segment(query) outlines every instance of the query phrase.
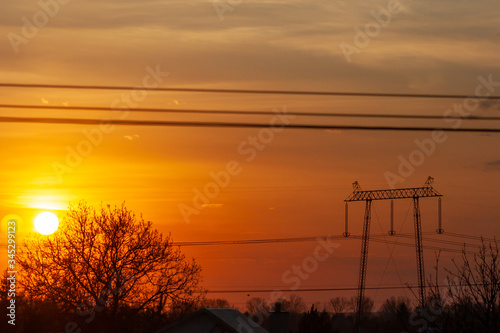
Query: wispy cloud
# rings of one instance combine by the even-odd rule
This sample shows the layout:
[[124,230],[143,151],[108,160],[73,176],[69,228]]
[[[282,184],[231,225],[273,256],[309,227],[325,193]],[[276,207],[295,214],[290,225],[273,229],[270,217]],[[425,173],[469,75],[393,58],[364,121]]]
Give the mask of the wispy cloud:
[[139,137],[140,139],[140,135],[136,134],[132,135],[124,135],[124,138],[130,141],[133,141],[138,139]]
[[485,164],[487,169],[492,170],[500,170],[500,160],[494,160],[496,161],[492,161],[488,162]]
[[220,208],[224,206],[223,204],[211,203],[209,204],[203,204],[202,207],[205,208]]
[[483,100],[481,101],[480,102],[480,108],[483,110],[496,110],[494,111],[500,110],[500,101],[496,100]]

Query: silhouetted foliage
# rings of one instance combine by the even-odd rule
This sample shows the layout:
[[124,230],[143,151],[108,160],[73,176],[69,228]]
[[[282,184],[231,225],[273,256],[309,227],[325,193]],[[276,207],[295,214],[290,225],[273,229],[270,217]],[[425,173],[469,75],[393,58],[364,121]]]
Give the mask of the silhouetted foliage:
[[302,297],[296,294],[291,294],[288,299],[284,298],[286,299],[281,300],[281,310],[285,312],[296,313],[303,313],[306,309],[306,305]]
[[333,333],[333,329],[331,320],[330,316],[326,311],[320,312],[313,305],[309,311],[303,315],[299,323],[299,333],[308,333],[312,332],[321,333]]
[[[371,315],[374,305],[374,300],[370,298],[365,296],[362,301],[362,307],[361,322],[365,322]],[[348,309],[354,313],[356,313],[358,309],[357,308],[357,302],[358,298],[353,296],[349,300],[348,305]]]
[[[153,332],[204,307],[217,308],[233,307],[226,299],[208,299],[199,286],[201,268],[193,261],[186,260],[178,248],[174,247],[169,236],[163,237],[150,223],[138,218],[124,207],[95,210],[83,203],[71,208],[59,231],[50,236],[35,236],[24,243],[18,253],[17,261],[20,267],[17,277],[15,332],[106,332],[139,333]],[[460,261],[453,261],[453,268],[448,270],[448,288],[439,287],[437,263],[435,281],[429,281],[427,305],[412,309],[409,299],[391,297],[382,304],[378,312],[373,312],[374,300],[366,297],[363,302],[362,333],[434,332],[447,333],[483,332],[487,333],[500,332],[500,259],[497,243],[483,243],[477,254],[472,256],[464,247]],[[286,299],[281,299],[282,311],[290,312],[290,332],[341,333],[355,332],[356,298],[335,297],[325,304],[325,311],[318,311],[318,302],[305,313],[306,308],[302,297],[292,294]],[[249,317],[265,327],[269,327],[269,312],[275,308],[265,298],[253,297],[246,304]],[[9,301],[6,296],[8,285],[5,273],[0,284],[0,306],[5,309]],[[14,332],[4,319],[0,324],[0,332]],[[327,307],[334,315],[326,312]]]
[[330,299],[327,305],[328,308],[336,315],[338,315],[346,312],[349,308],[349,300],[345,297],[335,297]]
[[253,297],[247,301],[246,304],[246,308],[248,312],[248,313],[252,314],[259,313],[268,312],[271,310],[271,306],[268,302],[268,301],[262,298],[258,297]]
[[233,308],[235,307],[231,305],[227,299],[218,298],[214,299],[211,299],[205,298],[200,300],[199,304],[199,308]]
[[409,319],[412,311],[411,306],[410,299],[402,297],[394,298],[396,297],[391,297],[384,302],[379,310],[379,314],[386,325],[386,327],[390,327],[391,331],[398,332],[404,331],[408,331],[410,327]]
[[[114,331],[121,327],[121,332],[133,331],[133,320],[143,313],[158,317],[172,310],[181,303],[196,303],[200,295],[199,285],[201,268],[193,261],[188,261],[178,248],[173,247],[170,236],[165,237],[152,227],[152,223],[138,217],[124,206],[97,210],[82,202],[76,206],[72,206],[57,232],[49,236],[36,235],[23,244],[18,256],[17,261],[21,268],[19,272],[19,282],[25,297],[35,304],[44,304],[58,309],[62,313],[72,313],[76,322],[83,321],[82,330],[95,331],[107,329]],[[58,331],[65,330],[63,325],[54,329]]]
[[451,303],[446,310],[450,320],[446,320],[446,330],[456,332],[500,332],[500,261],[498,245],[496,242],[487,243],[483,241],[477,254],[469,255],[464,247],[462,253],[462,261],[460,264],[453,260],[454,268],[446,271],[450,274],[449,281],[448,295],[451,299]]

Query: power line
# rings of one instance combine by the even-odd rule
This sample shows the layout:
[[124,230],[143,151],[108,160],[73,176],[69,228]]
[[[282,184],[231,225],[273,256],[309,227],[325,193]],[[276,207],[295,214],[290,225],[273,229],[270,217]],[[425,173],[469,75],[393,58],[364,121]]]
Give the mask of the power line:
[[[480,246],[481,245],[472,244],[468,244],[464,242],[460,242],[448,240],[440,240],[432,238],[426,238],[425,241],[428,242],[435,242],[443,244],[459,246],[463,247],[465,245],[472,246],[470,247],[475,247],[479,248]],[[407,238],[412,238],[412,236],[410,235],[400,235],[400,237]]]
[[[331,239],[344,239],[344,236],[338,235],[333,236],[311,236],[305,237],[283,238],[258,239],[242,240],[200,241],[171,242],[173,246],[185,247],[200,246],[209,246],[240,245],[263,244],[281,243],[302,242],[306,242],[322,240]],[[8,246],[5,244],[0,244],[0,246]]]
[[[253,244],[276,243],[299,242],[306,242],[330,239],[347,239],[351,238],[356,239],[362,236],[351,235],[349,238],[347,238],[341,235],[323,235],[321,236],[309,236],[305,237],[283,238],[260,239],[244,240],[231,240],[211,241],[177,242],[173,242],[173,246],[199,246],[222,245],[234,245]],[[384,236],[383,234],[376,234],[372,237],[379,237]]]
[[[330,239],[331,240],[357,240],[361,239],[361,236],[353,235],[347,238],[343,236],[339,235],[337,236],[326,236],[306,237],[288,238],[266,239],[244,240],[211,241],[191,242],[174,242],[173,245],[183,247],[190,246],[188,247],[197,246],[216,246],[239,245],[264,244],[300,242],[306,242]],[[371,235],[373,241],[376,242],[401,246],[414,247],[414,244],[388,240],[384,238],[380,238],[386,235]],[[446,248],[424,244],[423,249],[428,250],[440,251],[452,253],[463,253],[463,249],[458,249]],[[475,254],[475,252],[470,251],[466,251],[466,254]],[[408,236],[410,235],[402,234],[400,236]],[[432,239],[435,242],[439,242],[439,240]]]
[[[205,122],[183,121],[185,122],[171,121],[143,120],[115,120],[93,119],[51,118],[17,117],[0,117],[0,123],[23,123],[46,124],[86,125],[100,125],[104,124],[122,126],[147,126],[170,127],[192,127],[215,128],[270,128],[270,124],[260,123],[224,122]],[[436,131],[435,127],[392,126],[370,126],[348,125],[332,125],[310,124],[281,124],[280,128],[300,129],[321,130],[365,130],[388,131]],[[443,128],[439,130],[447,132],[479,132],[500,133],[500,128]]]
[[487,99],[491,99],[495,100],[500,99],[500,96],[474,96],[458,94],[421,94],[399,93],[379,93],[357,92],[343,92],[325,91],[275,90],[236,89],[219,89],[201,88],[159,87],[155,88],[139,87],[115,86],[83,85],[44,84],[0,83],[0,87],[15,88],[31,88],[54,89],[100,90],[140,90],[168,92],[207,93],[245,94],[290,95],[332,96],[359,97],[377,97],[400,98],[428,98],[451,99],[463,99],[468,98]]
[[260,244],[280,243],[301,242],[307,242],[328,239],[338,239],[345,238],[342,236],[318,236],[316,237],[305,237],[287,238],[265,239],[243,240],[212,241],[186,242],[174,242],[173,245],[176,246],[203,246],[226,245],[237,245]]
[[[435,246],[424,245],[421,247],[425,250],[430,250],[446,252],[453,253],[464,253],[463,249],[456,249],[446,248]],[[377,238],[370,236],[370,241],[379,242],[401,246],[411,247],[413,248],[416,246],[412,243],[403,243],[395,241],[391,241],[383,239]],[[469,251],[465,251],[466,254],[475,254],[475,252]],[[357,239],[361,239],[361,235],[355,238]]]
[[[313,292],[336,291],[355,291],[359,289],[358,287],[338,287],[336,288],[307,288],[292,290],[281,290],[284,288],[268,289],[250,289],[216,290],[208,290],[207,293],[270,293],[275,292],[279,290],[293,292],[293,293],[300,292]],[[417,286],[410,285],[406,286],[387,286],[369,287],[365,287],[366,290],[387,290],[404,289],[408,289],[417,288]],[[488,286],[492,283],[478,283],[476,284],[465,285],[453,284],[450,286],[455,287],[464,287],[469,288],[472,286],[478,287],[479,286]],[[439,285],[433,285],[432,287],[442,288],[446,288],[450,287],[449,285],[441,284]]]
[[[402,285],[404,283],[403,282],[395,261],[394,262],[393,254],[399,239],[399,234],[396,238],[396,239],[392,248],[392,250],[390,247],[388,242],[387,244],[386,242],[389,253],[389,257],[386,264],[379,282],[379,286],[381,285],[386,273],[389,264],[392,260],[392,262],[396,271],[397,276]],[[381,230],[382,231],[384,230],[383,229],[378,216],[375,206],[373,208],[375,215],[376,219]],[[407,211],[405,218],[399,230],[400,233],[401,231],[404,226],[406,222],[407,217],[410,210],[411,204],[410,204]],[[385,241],[386,240],[386,236],[384,235],[383,237]],[[376,298],[378,291],[375,294],[374,298]],[[392,225],[391,228],[392,230]],[[405,295],[406,297],[406,292]]]
[[[334,236],[324,236],[285,238],[264,239],[242,240],[203,241],[191,242],[173,242],[172,245],[182,247],[205,246],[220,246],[243,245],[270,244],[282,243],[305,242],[324,240],[357,240],[361,239],[361,236],[353,235],[347,238],[341,235],[336,235]],[[373,241],[376,242],[401,246],[414,247],[414,244],[410,243],[405,243],[388,240],[384,238],[379,238],[386,236],[381,234],[376,234],[371,236]],[[430,250],[457,253],[462,253],[463,250],[439,247],[427,245],[423,247],[426,250]],[[466,251],[467,254],[475,254],[471,251]],[[6,247],[6,244],[0,244],[1,247]],[[405,233],[400,235],[406,235]]]
[[[259,289],[247,290],[243,289],[223,290],[208,290],[207,293],[269,293],[274,292],[281,289],[277,288],[275,289]],[[302,289],[290,290],[290,292],[312,292],[335,291],[353,291],[358,290],[358,287],[341,287],[337,288],[306,288]],[[403,289],[409,287],[403,286],[388,286],[386,287],[383,286],[379,287],[364,288],[367,289],[373,290],[386,289]]]
[[[173,246],[179,246],[183,247],[188,246],[207,246],[230,245],[238,245],[261,244],[283,243],[302,242],[308,242],[322,240],[332,240],[347,239],[341,235],[337,235],[335,236],[312,236],[306,237],[284,238],[265,239],[243,240],[234,240],[212,241],[185,242],[173,242]],[[351,236],[353,239],[359,236]]]
[[446,234],[453,237],[469,239],[478,241],[482,241],[496,243],[500,243],[500,241],[495,238],[489,238],[481,236],[477,236],[461,234],[459,233],[447,232]]
[[[199,114],[216,115],[220,114],[227,115],[243,115],[266,116],[272,116],[277,114],[273,112],[263,111],[233,110],[217,110],[195,109],[152,108],[120,108],[104,107],[82,106],[61,106],[31,105],[0,104],[0,108],[19,109],[59,110],[70,111],[108,111],[152,113],[172,113]],[[388,114],[344,113],[310,112],[287,112],[286,115],[313,117],[334,117],[357,118],[381,118],[385,119],[389,118],[400,119],[414,119],[431,120],[454,119],[483,121],[495,121],[500,120],[500,117],[456,116],[452,115],[444,117],[439,115],[422,115]]]
[[[309,242],[323,240],[358,240],[362,237],[358,235],[351,235],[347,238],[342,235],[324,236],[311,236],[305,237],[283,238],[258,239],[242,240],[231,240],[209,241],[196,241],[172,242],[173,246],[185,247],[206,246],[220,246],[243,245],[270,244],[301,242]],[[404,243],[396,241],[388,240],[385,238],[385,234],[375,234],[370,237],[375,242],[410,247],[414,247],[414,244],[410,243]],[[463,253],[463,249],[444,248],[436,246],[425,245],[422,247],[426,250],[440,251],[454,253]],[[424,238],[425,241],[428,241],[452,245],[462,246],[467,245],[473,247],[478,247],[475,245],[444,240],[430,239]],[[399,237],[409,238],[411,234],[399,234]],[[466,254],[475,254],[475,252],[470,251],[466,251]],[[6,244],[0,244],[0,247],[6,247]]]

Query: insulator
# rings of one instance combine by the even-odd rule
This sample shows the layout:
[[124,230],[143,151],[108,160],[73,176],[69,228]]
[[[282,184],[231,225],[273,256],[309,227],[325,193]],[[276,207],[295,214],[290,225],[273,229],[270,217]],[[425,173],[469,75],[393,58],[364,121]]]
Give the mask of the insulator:
[[444,233],[444,229],[442,227],[442,201],[440,196],[438,199],[438,229],[435,231],[439,234],[443,234]]
[[396,233],[394,229],[394,203],[392,199],[391,200],[391,210],[390,231],[388,233],[389,235],[394,236]]
[[350,235],[350,233],[348,231],[348,204],[346,201],[345,206],[345,232],[343,234],[344,237],[349,237]]

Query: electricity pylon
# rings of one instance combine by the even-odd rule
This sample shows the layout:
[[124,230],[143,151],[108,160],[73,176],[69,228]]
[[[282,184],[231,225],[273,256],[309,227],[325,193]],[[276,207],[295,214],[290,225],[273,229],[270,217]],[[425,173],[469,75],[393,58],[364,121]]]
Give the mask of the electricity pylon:
[[391,228],[388,235],[395,235],[393,217],[393,199],[399,199],[412,198],[414,203],[414,220],[417,267],[419,299],[420,305],[424,307],[425,299],[425,281],[422,240],[421,217],[419,203],[419,198],[435,197],[439,197],[438,204],[438,226],[437,233],[443,233],[441,222],[441,199],[442,195],[432,188],[433,178],[429,176],[423,187],[417,188],[409,188],[382,190],[363,191],[357,181],[353,183],[354,191],[345,201],[345,229],[344,236],[349,237],[348,226],[348,202],[359,201],[366,201],[362,239],[360,268],[358,290],[356,320],[358,327],[363,311],[364,294],[368,253],[369,236],[371,216],[371,206],[373,200],[391,200]]

